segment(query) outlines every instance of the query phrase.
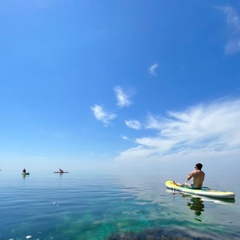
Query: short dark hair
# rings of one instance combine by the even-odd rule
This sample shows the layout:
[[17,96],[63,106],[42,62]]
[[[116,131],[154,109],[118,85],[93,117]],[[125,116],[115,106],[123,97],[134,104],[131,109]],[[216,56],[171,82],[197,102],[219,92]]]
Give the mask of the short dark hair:
[[196,166],[199,170],[201,170],[203,166],[201,163],[197,163]]

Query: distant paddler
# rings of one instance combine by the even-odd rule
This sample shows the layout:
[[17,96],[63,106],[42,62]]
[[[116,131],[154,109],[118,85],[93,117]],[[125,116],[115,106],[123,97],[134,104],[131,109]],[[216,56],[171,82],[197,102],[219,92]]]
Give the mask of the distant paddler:
[[65,171],[60,168],[58,169],[60,170],[53,173],[58,173],[62,174],[65,173],[69,173]]
[[25,167],[22,171],[22,175],[29,175],[30,173],[26,171]]

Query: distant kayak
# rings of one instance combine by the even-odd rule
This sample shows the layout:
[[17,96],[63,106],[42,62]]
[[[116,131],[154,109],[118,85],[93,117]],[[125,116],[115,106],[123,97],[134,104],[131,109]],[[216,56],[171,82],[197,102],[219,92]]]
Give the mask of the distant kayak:
[[61,173],[59,174],[65,173],[69,173],[67,172],[60,172],[58,171],[53,173]]
[[209,197],[216,198],[234,199],[235,198],[235,194],[232,192],[225,192],[218,190],[213,190],[206,187],[202,187],[201,189],[196,189],[190,188],[183,186],[178,186],[173,183],[173,181],[166,181],[165,185],[166,185],[167,188],[185,193],[196,195]]
[[30,173],[28,172],[26,173],[22,173],[22,175],[30,175]]

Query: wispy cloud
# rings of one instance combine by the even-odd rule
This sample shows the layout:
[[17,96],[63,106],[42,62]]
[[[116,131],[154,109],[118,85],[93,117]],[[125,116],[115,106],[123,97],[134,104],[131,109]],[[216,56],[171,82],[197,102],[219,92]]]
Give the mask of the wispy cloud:
[[232,39],[228,41],[225,47],[225,53],[228,54],[233,54],[239,52],[240,52],[240,38],[234,38],[236,39]]
[[158,75],[156,73],[158,67],[158,63],[156,63],[150,67],[149,70],[150,74],[154,76]]
[[109,124],[111,120],[113,120],[118,115],[108,112],[104,111],[103,107],[102,107],[99,105],[95,105],[90,109],[92,110],[94,115],[97,120],[101,121],[105,124]]
[[125,91],[119,86],[115,86],[113,90],[114,90],[116,95],[117,101],[117,105],[122,108],[123,107],[127,107],[131,105],[132,103],[130,99],[131,95]]
[[232,25],[233,29],[235,33],[239,33],[240,29],[240,19],[237,13],[233,7],[227,6],[229,7],[225,7],[223,8],[225,15],[226,13],[226,19],[228,24],[231,25]]
[[128,140],[129,142],[129,138],[126,136],[124,135],[120,137],[124,140]]
[[240,116],[240,99],[236,100],[220,101],[207,104],[198,105],[187,109],[181,112],[169,112],[167,117],[160,117],[152,115],[148,116],[145,128],[147,129],[156,130],[155,135],[151,137],[143,137],[135,139],[137,146],[120,153],[116,160],[135,160],[137,161],[142,160],[149,161],[162,159],[185,158],[191,157],[200,158],[203,156],[211,158],[222,155],[240,154],[240,126],[239,122]]
[[129,121],[125,120],[125,124],[130,128],[132,128],[138,130],[141,128],[141,123],[139,121],[135,120],[127,120]]
[[226,21],[231,31],[231,36],[225,46],[225,53],[228,54],[232,54],[240,52],[240,18],[239,16],[233,7],[227,6],[228,7],[224,7],[220,8],[224,13],[226,17]]

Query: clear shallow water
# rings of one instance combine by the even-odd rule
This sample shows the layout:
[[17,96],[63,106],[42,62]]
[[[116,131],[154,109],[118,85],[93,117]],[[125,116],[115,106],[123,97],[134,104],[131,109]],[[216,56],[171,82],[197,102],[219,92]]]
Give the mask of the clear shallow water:
[[[150,236],[171,238],[180,236],[205,239],[240,239],[240,208],[238,200],[240,185],[229,187],[227,183],[221,186],[221,190],[233,190],[236,194],[236,201],[223,201],[184,195],[166,190],[165,185],[166,177],[155,174],[137,175],[113,175],[73,173],[65,174],[41,173],[43,174],[32,173],[24,178],[19,174],[13,174],[0,172],[0,240],[39,239],[73,240],[88,239],[145,239]],[[211,188],[216,188],[213,182]]]

